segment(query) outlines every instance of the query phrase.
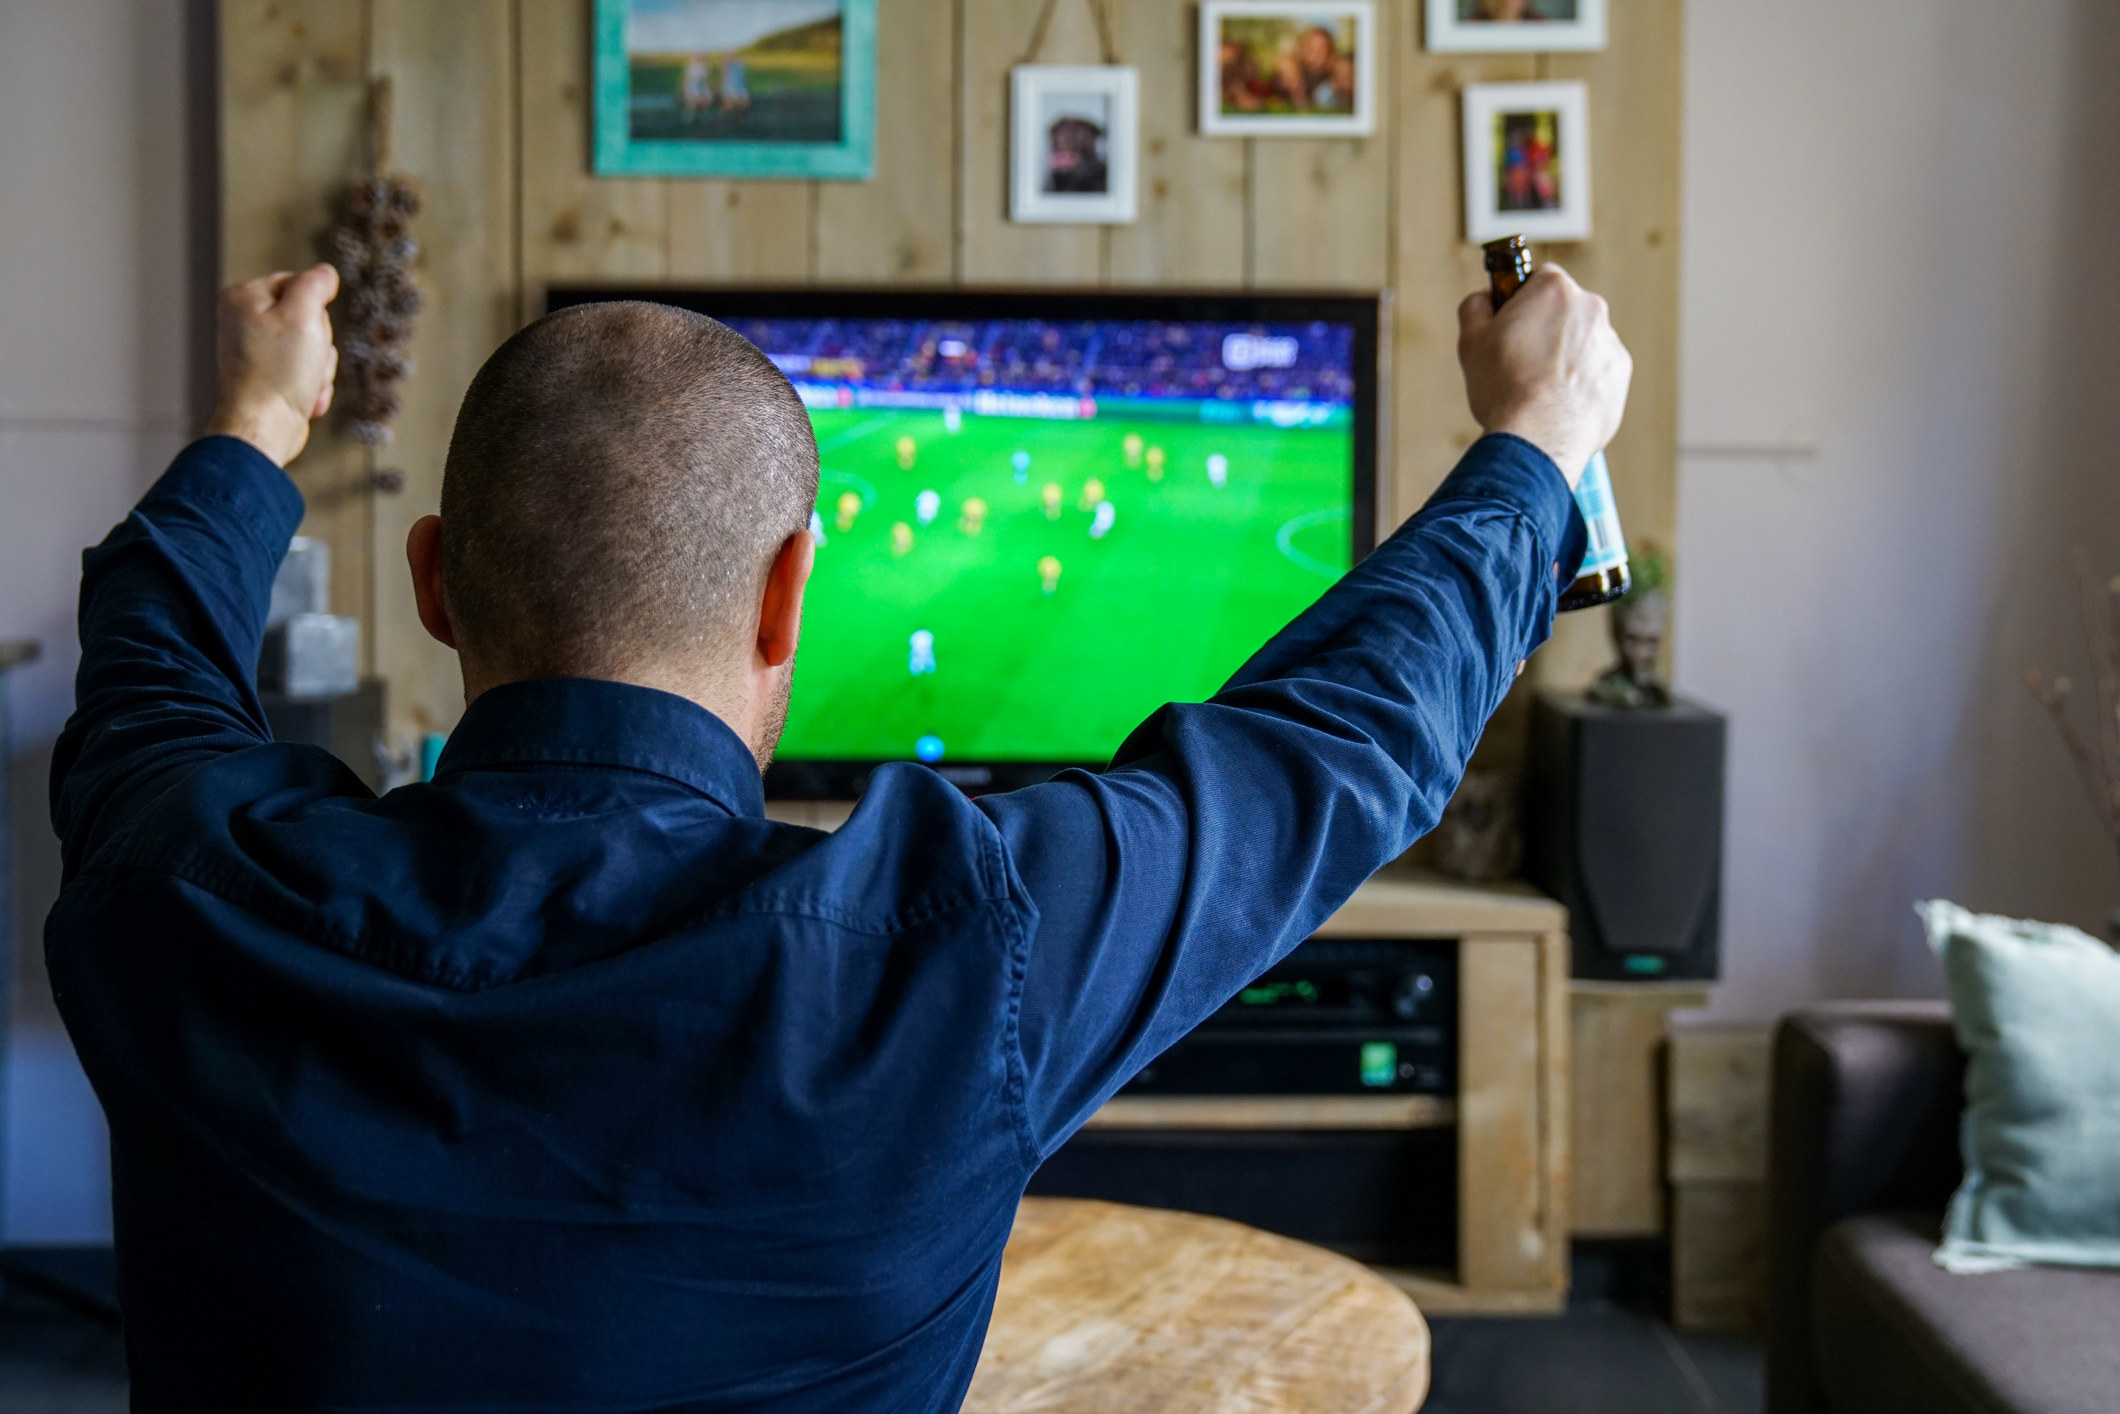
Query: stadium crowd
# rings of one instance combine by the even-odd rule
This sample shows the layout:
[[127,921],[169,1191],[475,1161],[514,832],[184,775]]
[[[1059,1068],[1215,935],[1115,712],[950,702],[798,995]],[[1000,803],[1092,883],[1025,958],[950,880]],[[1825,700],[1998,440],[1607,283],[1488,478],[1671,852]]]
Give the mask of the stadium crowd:
[[[838,382],[891,391],[944,393],[998,390],[1100,397],[1268,400],[1349,403],[1354,395],[1352,332],[1347,326],[1324,324],[1259,326],[1188,323],[991,321],[980,324],[873,320],[747,319],[731,324],[797,381]],[[1226,359],[1233,335],[1247,356]]]

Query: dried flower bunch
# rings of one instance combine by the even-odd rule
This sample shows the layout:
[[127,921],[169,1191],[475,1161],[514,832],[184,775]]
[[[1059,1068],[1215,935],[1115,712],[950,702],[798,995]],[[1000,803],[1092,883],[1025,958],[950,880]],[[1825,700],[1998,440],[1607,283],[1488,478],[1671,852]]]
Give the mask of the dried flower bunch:
[[410,342],[421,298],[412,272],[420,249],[410,226],[421,206],[417,184],[404,174],[391,171],[391,86],[388,78],[377,79],[372,95],[371,132],[376,171],[349,183],[340,195],[336,220],[323,239],[323,256],[338,270],[343,288],[333,310],[340,365],[338,401],[348,415],[352,438],[371,447],[387,443],[402,400],[398,386],[411,371]]
[[2097,695],[2095,745],[2081,734],[2067,709],[2074,685],[2066,676],[2049,680],[2035,667],[2025,668],[2025,683],[2053,717],[2083,781],[2094,813],[2116,849],[2120,852],[2120,637],[2115,630],[2115,600],[2120,598],[2120,576],[2100,584],[2080,552],[2077,557],[2081,616],[2090,652]]

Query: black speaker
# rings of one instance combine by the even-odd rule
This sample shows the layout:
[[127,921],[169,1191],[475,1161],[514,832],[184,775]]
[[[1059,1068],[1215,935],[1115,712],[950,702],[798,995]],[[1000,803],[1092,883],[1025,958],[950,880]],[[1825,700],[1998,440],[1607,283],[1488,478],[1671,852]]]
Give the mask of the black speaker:
[[1707,980],[1718,976],[1726,721],[1715,711],[1679,700],[1664,708],[1610,708],[1577,697],[1542,694],[1534,705],[1526,806],[1525,875],[1569,909],[1575,977],[1611,980]]

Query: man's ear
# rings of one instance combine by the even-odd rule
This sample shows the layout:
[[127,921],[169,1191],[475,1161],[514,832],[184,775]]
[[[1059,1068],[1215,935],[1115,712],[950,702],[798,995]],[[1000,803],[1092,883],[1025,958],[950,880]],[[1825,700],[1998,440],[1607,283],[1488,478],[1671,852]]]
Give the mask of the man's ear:
[[415,522],[408,535],[407,553],[419,619],[430,635],[445,646],[454,649],[458,646],[442,593],[441,550],[441,519],[430,514]]
[[762,601],[756,645],[756,656],[765,667],[779,668],[795,656],[800,629],[803,595],[815,561],[815,541],[806,529],[795,532],[782,544],[769,571]]

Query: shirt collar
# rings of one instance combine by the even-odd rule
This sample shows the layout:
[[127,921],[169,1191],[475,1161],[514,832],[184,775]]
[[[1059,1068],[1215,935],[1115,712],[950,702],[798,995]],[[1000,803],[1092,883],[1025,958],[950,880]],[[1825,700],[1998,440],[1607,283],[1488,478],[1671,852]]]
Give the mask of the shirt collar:
[[488,690],[471,703],[440,755],[435,777],[480,767],[545,763],[633,770],[657,775],[705,795],[735,816],[763,815],[763,789],[754,754],[722,720],[692,701],[654,689],[598,679],[542,678],[513,682]]

